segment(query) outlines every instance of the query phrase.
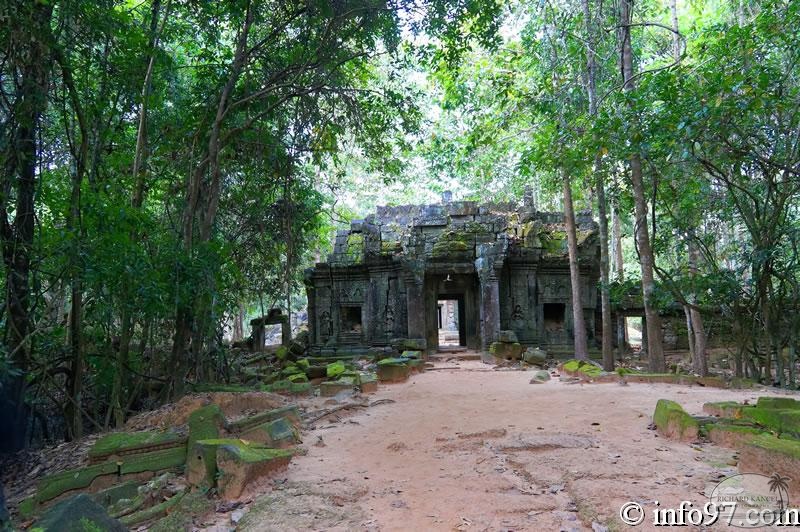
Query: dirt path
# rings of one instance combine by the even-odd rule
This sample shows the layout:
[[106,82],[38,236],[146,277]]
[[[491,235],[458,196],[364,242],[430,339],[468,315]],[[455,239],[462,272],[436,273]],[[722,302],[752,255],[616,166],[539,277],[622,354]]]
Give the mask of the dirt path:
[[704,504],[706,485],[733,471],[732,452],[709,445],[691,445],[666,441],[647,428],[657,399],[670,398],[680,402],[691,414],[700,414],[704,401],[753,399],[764,392],[725,390],[657,384],[607,384],[585,385],[551,381],[545,384],[529,384],[530,372],[492,370],[477,362],[462,362],[459,370],[430,371],[413,377],[406,383],[382,386],[369,400],[390,399],[396,402],[353,411],[353,415],[321,421],[303,437],[309,452],[293,461],[283,484],[251,505],[239,528],[252,531],[305,529],[330,530],[585,530],[623,527],[616,516],[621,504],[632,499],[651,509],[657,499],[663,507],[677,505],[682,499]]

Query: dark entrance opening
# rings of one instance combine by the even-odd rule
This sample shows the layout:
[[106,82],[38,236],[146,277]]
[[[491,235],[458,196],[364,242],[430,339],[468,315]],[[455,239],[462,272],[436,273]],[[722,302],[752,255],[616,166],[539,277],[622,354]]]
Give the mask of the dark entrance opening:
[[543,306],[543,323],[545,332],[553,333],[558,332],[563,332],[565,324],[565,304],[561,303],[545,303]]
[[437,322],[438,328],[439,346],[466,346],[466,324],[464,302],[464,294],[451,295],[442,294],[438,296],[437,305]]
[[360,334],[362,331],[362,314],[360,306],[347,306],[345,307],[341,307],[341,322],[342,326],[341,329],[343,333],[356,333]]

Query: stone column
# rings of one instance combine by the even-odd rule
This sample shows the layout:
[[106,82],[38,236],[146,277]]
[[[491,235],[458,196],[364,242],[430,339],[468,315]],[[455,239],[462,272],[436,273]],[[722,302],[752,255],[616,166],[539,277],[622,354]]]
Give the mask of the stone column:
[[416,279],[413,275],[405,280],[406,286],[406,298],[408,322],[408,337],[414,339],[425,339],[425,310],[423,284],[422,280]]
[[485,275],[480,275],[480,307],[481,333],[481,346],[483,351],[488,351],[489,345],[497,339],[500,328],[499,282],[497,275],[493,268]]
[[252,351],[259,352],[264,349],[265,339],[265,319],[262,317],[251,320],[250,324],[251,326]]
[[316,345],[318,340],[317,330],[318,328],[316,306],[316,292],[313,281],[313,269],[310,268],[305,271],[304,282],[307,295],[307,312],[309,339],[309,345]]

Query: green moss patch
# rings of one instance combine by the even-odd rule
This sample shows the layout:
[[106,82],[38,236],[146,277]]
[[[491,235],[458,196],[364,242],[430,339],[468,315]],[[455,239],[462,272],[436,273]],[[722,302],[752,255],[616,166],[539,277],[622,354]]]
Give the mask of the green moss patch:
[[748,445],[765,450],[776,453],[796,461],[800,461],[800,441],[794,439],[782,438],[778,438],[772,435],[762,434],[750,441]]
[[778,434],[788,434],[794,437],[800,438],[800,410],[786,409],[763,408],[759,406],[742,407],[742,417],[750,420],[765,428]]
[[563,371],[572,374],[578,374],[590,377],[598,377],[603,374],[603,370],[595,365],[583,360],[572,359],[565,362],[561,366]]
[[699,436],[699,432],[700,426],[698,421],[687,413],[684,410],[679,404],[673,401],[665,399],[660,399],[657,403],[653,418],[653,422],[661,434],[667,438],[685,441],[695,441]]
[[759,397],[757,403],[757,407],[763,409],[772,409],[795,410],[800,410],[800,402],[792,398],[782,397]]
[[88,452],[90,459],[97,459],[117,453],[127,451],[134,450],[146,447],[170,444],[177,444],[183,441],[184,437],[172,432],[136,432],[132,433],[122,432],[118,432],[105,435],[97,440]]
[[343,361],[337,361],[332,363],[331,363],[326,366],[326,374],[328,378],[335,378],[346,371],[346,367]]
[[711,415],[723,418],[734,419],[738,419],[742,417],[742,410],[745,405],[732,401],[726,401],[722,402],[711,402],[703,404],[703,411]]
[[211,404],[200,408],[191,413],[188,418],[189,433],[188,448],[191,448],[196,441],[214,438],[218,438],[220,434],[220,429],[225,426],[225,421],[223,413],[219,406],[215,404]]

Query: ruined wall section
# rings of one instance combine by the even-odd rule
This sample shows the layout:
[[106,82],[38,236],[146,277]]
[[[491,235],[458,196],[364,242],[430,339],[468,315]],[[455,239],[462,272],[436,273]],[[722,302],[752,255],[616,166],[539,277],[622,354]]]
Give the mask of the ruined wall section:
[[[515,330],[523,343],[561,340],[561,335],[545,331],[542,316],[544,303],[555,299],[566,305],[564,338],[571,335],[570,287],[563,214],[538,212],[530,205],[503,203],[481,205],[465,201],[430,205],[414,205],[379,207],[374,215],[352,222],[350,228],[337,233],[334,249],[326,261],[307,272],[310,328],[313,343],[328,355],[340,346],[385,346],[397,338],[424,338],[427,334],[428,311],[430,295],[425,292],[426,275],[475,275],[480,279],[482,299],[494,299],[494,308],[481,306],[480,323],[496,320],[494,327],[480,330],[483,336],[495,335],[498,328]],[[587,215],[579,218],[579,246],[584,284],[584,307],[592,311],[596,306],[596,287],[599,250],[596,240],[597,227]],[[594,324],[586,324],[591,332]]]

